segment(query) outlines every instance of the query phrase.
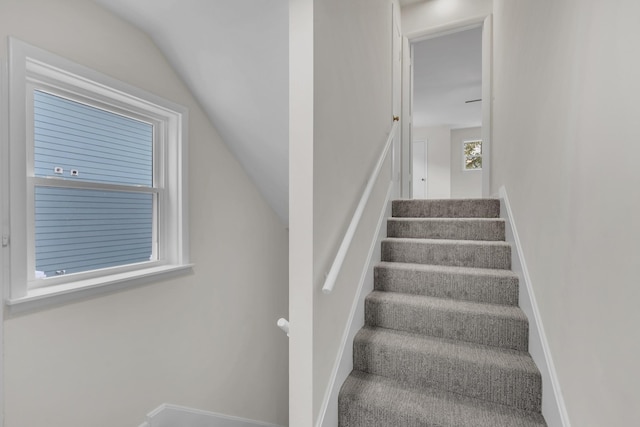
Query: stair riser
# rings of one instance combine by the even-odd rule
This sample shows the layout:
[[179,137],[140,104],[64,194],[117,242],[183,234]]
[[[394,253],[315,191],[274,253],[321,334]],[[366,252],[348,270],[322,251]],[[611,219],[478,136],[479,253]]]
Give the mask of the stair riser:
[[375,407],[371,405],[367,402],[349,398],[340,398],[338,407],[339,415],[339,427],[387,427],[391,426],[434,427],[442,427],[437,423],[431,423],[427,420],[423,420],[419,417],[408,414],[403,414]]
[[468,427],[546,427],[543,417],[538,413],[526,412],[490,402],[483,402],[447,392],[430,390],[416,392],[387,383],[385,377],[366,378],[364,373],[354,370],[341,389],[338,401],[338,426],[343,427],[441,427],[445,426]]
[[485,245],[477,243],[450,243],[423,241],[390,241],[382,241],[382,260],[392,262],[415,263],[437,265],[459,266],[481,268],[510,269],[511,265],[511,250],[509,245]]
[[367,298],[365,302],[365,325],[416,333],[435,337],[451,339],[516,350],[527,351],[528,345],[528,321],[510,318],[504,318],[491,315],[477,314],[461,311],[452,312],[433,308],[426,310],[422,307],[390,302],[380,302]]
[[386,427],[395,426],[402,427],[406,426],[417,427],[443,427],[440,423],[422,419],[421,417],[412,415],[379,408],[370,405],[365,401],[360,401],[342,397],[339,401],[339,427]]
[[359,341],[354,346],[354,369],[391,378],[409,384],[413,387],[439,388],[439,389],[528,411],[541,411],[541,379],[539,373],[527,372],[504,369],[498,366],[489,366],[462,360],[453,359],[404,349],[400,349],[378,343],[365,342]]
[[443,239],[466,240],[505,241],[505,222],[498,220],[494,221],[480,220],[431,220],[427,219],[418,221],[414,220],[389,219],[387,223],[387,237],[412,238]]
[[443,218],[498,218],[500,214],[500,204],[498,199],[477,199],[475,200],[397,200],[392,202],[392,214],[394,217]]
[[508,305],[518,305],[518,279],[514,277],[509,277],[486,275],[479,275],[459,273],[449,273],[376,267],[374,271],[375,290],[454,299],[468,301]]

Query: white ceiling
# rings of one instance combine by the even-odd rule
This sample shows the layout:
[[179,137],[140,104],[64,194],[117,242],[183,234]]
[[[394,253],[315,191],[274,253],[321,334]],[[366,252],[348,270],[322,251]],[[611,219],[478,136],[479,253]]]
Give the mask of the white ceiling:
[[284,223],[288,222],[288,0],[93,0],[147,33],[161,50],[203,107],[223,139]]
[[414,43],[414,74],[413,123],[414,127],[424,127],[445,125],[454,128],[460,128],[481,126],[482,115],[480,102],[466,104],[465,101],[482,98],[482,28],[476,28]]

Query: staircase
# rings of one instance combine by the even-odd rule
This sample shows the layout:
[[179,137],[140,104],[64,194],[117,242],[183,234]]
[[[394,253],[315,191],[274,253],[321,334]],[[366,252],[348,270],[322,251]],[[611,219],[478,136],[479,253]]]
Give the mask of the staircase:
[[339,426],[344,427],[406,426],[507,427],[538,427],[547,426],[541,414],[541,376],[528,352],[528,320],[518,305],[518,278],[511,270],[511,248],[505,241],[505,222],[499,218],[500,201],[492,199],[469,200],[402,200],[392,202],[393,218],[388,219],[387,230],[388,238],[382,241],[382,262],[376,266],[374,291],[365,299],[365,325],[354,338],[353,370],[342,387],[339,396]]

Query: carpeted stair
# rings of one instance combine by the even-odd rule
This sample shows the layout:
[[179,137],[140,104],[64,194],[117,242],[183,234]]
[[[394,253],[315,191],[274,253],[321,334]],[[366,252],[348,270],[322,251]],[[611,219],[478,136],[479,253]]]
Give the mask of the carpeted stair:
[[382,262],[375,267],[375,290],[365,299],[365,325],[354,338],[354,369],[343,385],[339,397],[339,426],[344,427],[408,426],[441,427],[539,427],[547,426],[541,414],[541,376],[528,352],[528,320],[518,305],[518,278],[511,270],[511,248],[505,241],[505,223],[499,216],[499,201],[492,199],[468,200],[402,200],[393,202],[393,217],[387,221],[387,238],[382,243]]

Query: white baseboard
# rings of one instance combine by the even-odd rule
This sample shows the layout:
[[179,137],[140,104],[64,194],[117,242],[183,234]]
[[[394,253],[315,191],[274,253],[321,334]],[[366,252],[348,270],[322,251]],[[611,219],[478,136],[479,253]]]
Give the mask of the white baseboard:
[[506,190],[504,186],[499,189],[499,196],[501,203],[501,217],[506,220],[506,240],[516,250],[512,252],[512,269],[519,277],[520,282],[519,305],[529,319],[529,352],[541,372],[543,389],[542,400],[542,412],[549,427],[567,427],[571,426],[548,343],[529,274]]
[[356,334],[364,325],[364,301],[366,296],[373,291],[374,279],[374,266],[381,260],[381,241],[386,235],[386,219],[391,216],[391,197],[395,186],[392,181],[388,188],[383,208],[380,213],[374,238],[372,240],[368,255],[368,261],[362,272],[357,292],[349,316],[347,324],[333,369],[327,390],[323,400],[316,427],[338,427],[338,395],[342,385],[353,368],[353,341]]
[[147,420],[138,427],[281,427],[276,425],[247,419],[220,414],[176,405],[166,404],[162,404],[147,415]]

